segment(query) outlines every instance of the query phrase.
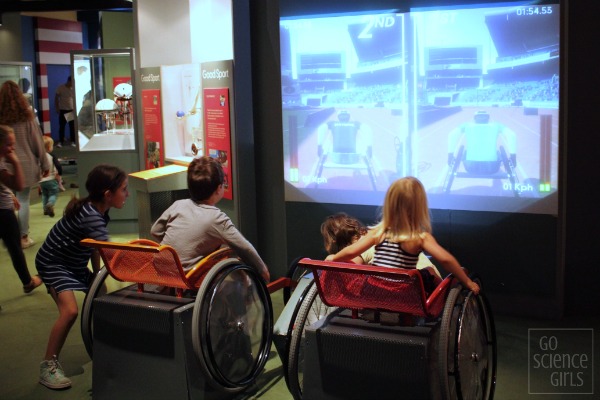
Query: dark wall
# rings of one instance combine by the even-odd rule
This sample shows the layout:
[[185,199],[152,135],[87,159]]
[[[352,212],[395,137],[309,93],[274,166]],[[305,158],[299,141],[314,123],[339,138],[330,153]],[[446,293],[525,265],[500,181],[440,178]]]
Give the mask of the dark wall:
[[[598,47],[595,41],[599,36],[600,24],[595,23],[595,17],[600,14],[600,2],[576,2],[572,0],[561,2],[564,27],[561,59],[565,60],[561,70],[561,109],[566,110],[561,117],[561,129],[563,141],[561,145],[561,212],[559,216],[432,210],[434,234],[440,243],[451,251],[464,266],[481,276],[495,311],[501,313],[556,318],[564,314],[599,314],[595,306],[600,303],[600,291],[595,288],[600,276],[600,267],[592,260],[594,250],[600,245],[599,235],[595,231],[600,222],[598,207],[593,200],[599,167],[600,135],[595,118],[598,106],[597,96],[600,76],[597,72]],[[261,104],[262,113],[255,115],[259,182],[257,188],[270,191],[267,202],[259,204],[259,221],[264,221],[268,228],[261,233],[260,250],[268,249],[271,266],[276,275],[281,275],[289,261],[299,255],[318,258],[324,255],[318,229],[325,216],[342,210],[370,224],[378,219],[378,209],[374,207],[305,203],[285,203],[284,211],[278,201],[283,197],[283,179],[281,156],[281,130],[278,26],[279,6],[265,0],[253,2],[254,12],[260,18],[253,27],[253,45],[261,58],[254,63],[255,101]],[[282,7],[304,7],[307,3],[282,0]],[[326,3],[336,11],[347,2],[333,1]],[[383,4],[389,5],[390,1],[378,1]]]
[[568,60],[566,73],[569,79],[565,94],[568,102],[566,142],[566,187],[565,256],[565,309],[567,314],[599,315],[600,291],[597,286],[600,281],[600,270],[596,253],[600,246],[600,213],[598,203],[599,193],[598,186],[600,166],[600,129],[597,120],[600,104],[598,97],[600,86],[600,74],[598,74],[598,62],[600,58],[600,48],[597,41],[600,36],[600,26],[597,22],[597,17],[600,13],[600,2],[583,2],[571,0],[568,3],[568,16],[567,25],[568,33],[567,54]]

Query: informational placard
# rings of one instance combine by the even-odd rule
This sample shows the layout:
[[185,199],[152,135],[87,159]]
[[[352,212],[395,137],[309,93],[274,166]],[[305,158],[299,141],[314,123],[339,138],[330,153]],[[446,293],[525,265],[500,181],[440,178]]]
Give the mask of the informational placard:
[[219,61],[201,63],[201,81],[203,105],[203,128],[205,144],[204,154],[213,157],[221,162],[225,175],[225,188],[224,199],[233,200],[235,183],[233,174],[234,168],[233,164],[236,160],[235,149],[232,145],[235,139],[235,123],[232,117],[235,113],[234,105],[229,101],[234,98],[233,75],[233,60],[223,60]]
[[233,196],[231,185],[231,169],[230,165],[231,153],[231,136],[230,121],[229,90],[226,88],[207,88],[203,89],[204,118],[204,129],[207,148],[206,147],[207,155],[216,159],[221,163],[225,176],[224,185],[225,189],[224,198],[232,200]]
[[164,150],[162,134],[161,100],[160,79],[160,67],[141,68],[142,113],[143,112],[142,120],[144,136],[145,169],[157,168],[164,165]]

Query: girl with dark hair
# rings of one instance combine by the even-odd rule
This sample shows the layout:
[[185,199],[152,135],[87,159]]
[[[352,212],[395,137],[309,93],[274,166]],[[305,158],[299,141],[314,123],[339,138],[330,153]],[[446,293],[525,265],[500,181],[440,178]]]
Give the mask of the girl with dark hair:
[[127,177],[126,173],[118,167],[102,164],[92,169],[88,175],[86,182],[87,197],[81,199],[73,197],[66,207],[64,215],[52,228],[36,256],[36,268],[58,308],[59,316],[51,330],[44,361],[40,365],[40,383],[51,389],[60,389],[70,387],[72,382],[66,377],[58,361],[58,356],[63,346],[68,334],[78,315],[78,308],[74,290],[87,292],[93,274],[87,266],[90,259],[95,274],[101,267],[99,254],[96,250],[81,245],[80,240],[87,238],[103,241],[109,240],[107,225],[109,221],[108,211],[111,207],[122,208],[128,196]]
[[[327,217],[321,226],[321,232],[324,242],[324,247],[328,254],[335,254],[344,248],[354,243],[367,233],[368,229],[357,219],[341,212]],[[351,260],[353,262],[357,264],[370,264],[375,250],[371,247],[361,254]]]

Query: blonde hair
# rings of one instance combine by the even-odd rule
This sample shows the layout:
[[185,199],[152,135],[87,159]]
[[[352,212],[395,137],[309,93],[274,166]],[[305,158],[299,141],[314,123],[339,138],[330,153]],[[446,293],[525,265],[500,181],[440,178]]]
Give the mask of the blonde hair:
[[44,135],[43,137],[43,141],[45,148],[48,153],[52,152],[53,149],[54,141],[51,137]]
[[416,177],[405,177],[394,181],[388,189],[385,198],[382,213],[382,218],[379,224],[374,227],[376,234],[382,242],[386,239],[393,242],[402,242],[422,238],[424,232],[431,233],[431,224],[426,192],[421,182]]

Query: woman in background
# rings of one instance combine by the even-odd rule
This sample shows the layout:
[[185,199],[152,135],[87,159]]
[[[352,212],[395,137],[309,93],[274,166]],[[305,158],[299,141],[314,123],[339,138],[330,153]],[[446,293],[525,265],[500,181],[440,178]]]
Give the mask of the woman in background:
[[50,166],[42,140],[42,134],[39,126],[36,122],[34,112],[17,83],[9,80],[3,83],[0,89],[0,124],[6,125],[12,128],[16,139],[15,152],[22,166],[24,179],[24,188],[16,192],[16,197],[18,201],[18,217],[22,249],[33,246],[34,242],[29,235],[30,191],[32,186],[37,185],[41,177],[49,174]]

